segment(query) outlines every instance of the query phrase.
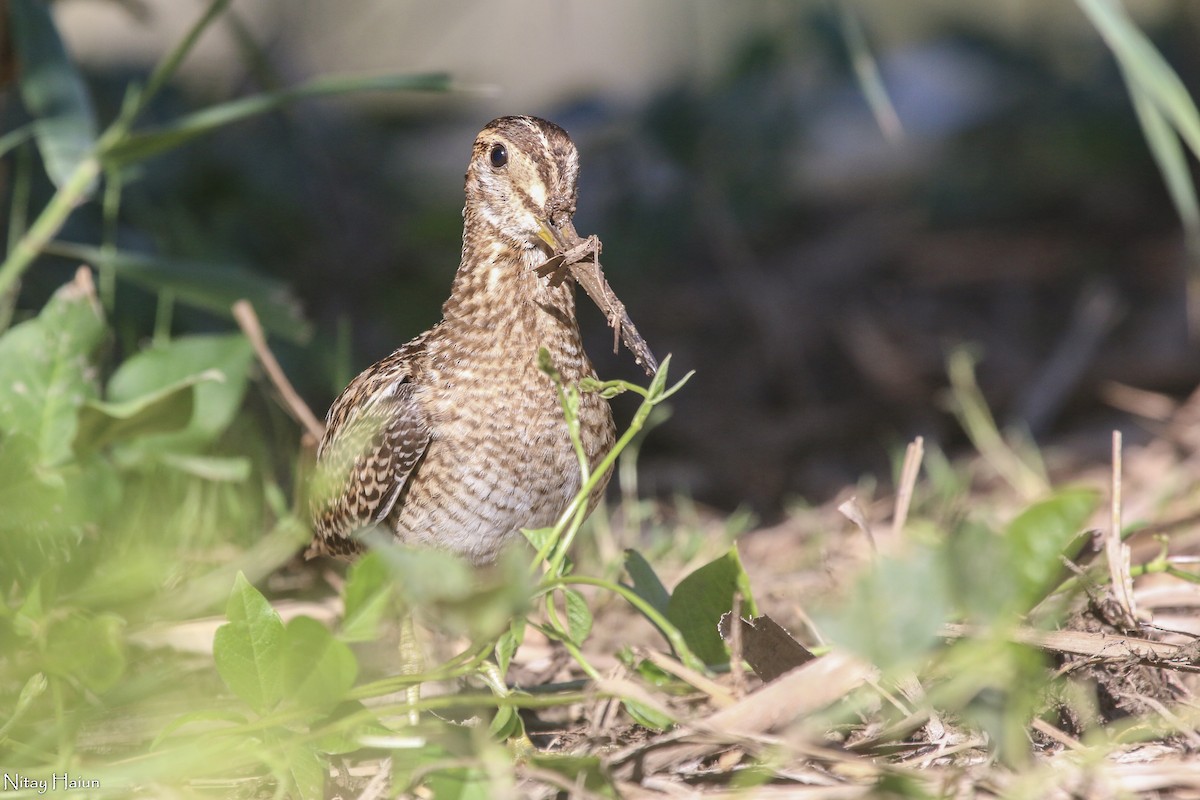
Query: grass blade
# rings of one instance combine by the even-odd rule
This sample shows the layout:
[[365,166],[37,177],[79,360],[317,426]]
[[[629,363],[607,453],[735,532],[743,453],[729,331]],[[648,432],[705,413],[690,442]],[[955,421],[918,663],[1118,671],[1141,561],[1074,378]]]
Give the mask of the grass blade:
[[112,165],[142,160],[182,145],[195,138],[224,126],[272,111],[302,99],[362,92],[427,91],[447,91],[450,87],[450,80],[445,74],[423,74],[419,75],[337,76],[319,78],[299,86],[255,95],[219,104],[180,118],[168,124],[130,135],[105,148],[101,158]]
[[264,328],[291,341],[304,342],[310,334],[310,327],[302,316],[298,302],[283,282],[263,276],[235,263],[217,263],[159,257],[121,251],[109,254],[99,248],[71,243],[57,242],[44,248],[49,253],[112,269],[118,277],[152,291],[171,290],[178,302],[225,316],[231,316],[231,307],[239,299],[249,300],[257,310]]
[[[27,110],[36,121],[33,132],[50,180],[61,189],[78,167],[91,153],[96,141],[96,121],[91,101],[81,77],[65,51],[47,4],[33,0],[12,0],[9,7],[14,45],[20,69],[20,91]],[[89,197],[97,184],[94,178],[84,192]]]

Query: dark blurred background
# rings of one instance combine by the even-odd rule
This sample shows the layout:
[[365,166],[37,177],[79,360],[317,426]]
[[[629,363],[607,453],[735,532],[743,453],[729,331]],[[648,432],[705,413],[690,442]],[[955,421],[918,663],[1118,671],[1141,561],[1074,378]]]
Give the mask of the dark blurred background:
[[[888,476],[895,453],[916,433],[951,453],[966,443],[944,401],[947,353],[964,342],[976,345],[979,381],[999,420],[1028,427],[1040,441],[1094,441],[1098,452],[1108,445],[1104,428],[1132,396],[1129,387],[1181,397],[1200,383],[1200,351],[1189,341],[1185,315],[1183,235],[1111,53],[1074,4],[1030,2],[655,2],[315,2],[238,0],[151,109],[150,120],[166,120],[209,104],[333,73],[447,71],[458,88],[448,93],[376,94],[305,102],[228,128],[143,164],[126,179],[117,242],[124,251],[204,262],[237,263],[285,282],[311,324],[311,336],[272,341],[288,373],[319,413],[353,374],[437,321],[459,256],[463,172],[474,135],[494,115],[529,112],[557,121],[573,135],[583,158],[577,229],[601,236],[607,277],[656,353],[698,373],[642,451],[642,486],[653,493],[682,492],[726,510],[743,504],[770,518],[800,499],[818,502],[869,473]],[[102,122],[113,118],[129,80],[140,80],[203,9],[186,0],[59,0],[54,12],[68,46],[86,70]],[[1200,6],[1183,1],[1126,3],[1194,95],[1200,88]],[[160,307],[152,293],[121,282],[116,297],[119,346],[131,350],[152,333]],[[611,331],[585,300],[582,325],[601,377],[643,378],[627,352],[611,353]],[[18,313],[34,310],[74,267],[72,259],[45,259],[26,276]],[[228,318],[178,305],[169,320],[174,332],[230,328]],[[99,242],[102,212],[95,201],[76,212],[61,239]],[[51,191],[40,171],[31,188],[36,210]],[[7,102],[0,123],[14,128],[21,111]],[[871,96],[875,68],[887,95]],[[617,399],[618,418],[635,404]]]

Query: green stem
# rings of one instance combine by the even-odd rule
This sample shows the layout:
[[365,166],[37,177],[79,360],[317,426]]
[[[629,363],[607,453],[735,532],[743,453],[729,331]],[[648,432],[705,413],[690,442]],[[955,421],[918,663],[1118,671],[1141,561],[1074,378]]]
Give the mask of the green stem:
[[204,14],[193,26],[187,35],[156,68],[146,88],[134,102],[127,102],[120,115],[99,138],[88,157],[81,160],[68,178],[58,189],[32,226],[20,239],[0,267],[0,296],[11,290],[49,241],[57,234],[75,208],[86,199],[91,188],[101,172],[101,156],[125,138],[137,116],[177,69],[203,31],[229,4],[230,0],[213,0]]
[[82,160],[68,179],[56,192],[29,230],[22,236],[0,267],[0,296],[10,290],[48,242],[55,236],[71,213],[86,198],[89,188],[100,174],[100,161],[93,155]]
[[[603,476],[606,475],[620,453],[640,431],[654,405],[648,399],[639,408],[628,428],[605,457],[600,461],[597,467],[583,484],[580,490],[561,516],[549,541],[553,543],[557,542],[573,519],[581,506],[591,494]],[[539,552],[539,558],[534,564],[534,570],[545,556]]]
[[493,639],[472,649],[468,649],[457,656],[428,672],[391,676],[356,687],[347,694],[347,699],[359,700],[389,694],[416,684],[434,681],[447,680],[474,673],[493,650],[495,643]]
[[627,586],[598,578],[571,575],[556,578],[539,588],[543,591],[551,591],[559,586],[576,585],[587,585],[599,587],[618,594],[626,600],[655,625],[663,634],[674,651],[689,668],[704,672],[708,670],[703,661],[691,651],[678,628],[656,609]]
[[115,311],[116,276],[111,260],[116,253],[119,210],[123,185],[119,168],[107,168],[105,172],[105,188],[102,205],[103,225],[103,239],[100,247],[102,258],[97,266],[99,270],[99,292],[104,309],[111,316]]
[[184,59],[190,52],[201,35],[230,4],[231,0],[212,0],[205,12],[193,25],[186,35],[166,57],[158,64],[136,102],[129,107],[113,126],[121,125],[122,134],[128,130],[132,123],[174,74]]

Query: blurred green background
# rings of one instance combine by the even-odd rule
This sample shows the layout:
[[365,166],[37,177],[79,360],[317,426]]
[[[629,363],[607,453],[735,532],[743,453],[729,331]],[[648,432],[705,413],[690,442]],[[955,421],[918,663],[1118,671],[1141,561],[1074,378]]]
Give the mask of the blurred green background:
[[[943,401],[946,353],[962,342],[978,345],[980,383],[1001,421],[1028,426],[1042,442],[1071,440],[1083,455],[1107,447],[1106,427],[1133,402],[1128,386],[1180,397],[1200,382],[1200,359],[1186,327],[1184,234],[1112,53],[1077,4],[1033,2],[608,2],[402,3],[239,0],[210,28],[137,126],[160,125],[211,105],[332,75],[446,73],[449,92],[371,92],[297,102],[224,128],[123,170],[121,202],[106,225],[102,192],[74,211],[56,239],[94,247],[104,240],[158,268],[149,279],[118,279],[110,308],[117,354],[131,354],[155,335],[232,330],[228,316],[161,290],[165,276],[236,266],[238,279],[275,299],[272,347],[318,415],[353,374],[436,321],[459,257],[462,176],[475,131],[497,114],[536,113],[567,127],[582,153],[579,231],[601,236],[609,279],[655,351],[698,373],[642,453],[642,487],[656,493],[682,492],[726,509],[745,504],[770,518],[799,497],[818,502],[869,472],[886,473],[891,453],[916,433],[952,452],[963,440]],[[175,0],[59,0],[52,9],[67,49],[83,70],[101,126],[117,115],[128,83],[145,79],[205,7]],[[1189,89],[1200,85],[1200,6],[1163,0],[1125,4]],[[29,143],[8,152],[0,168],[6,220],[34,216],[53,189]],[[42,257],[24,275],[14,314],[18,321],[37,311],[87,253]],[[582,326],[601,376],[639,378],[629,353],[611,354],[611,336],[599,312],[585,303]],[[12,132],[28,121],[8,56],[0,128]]]

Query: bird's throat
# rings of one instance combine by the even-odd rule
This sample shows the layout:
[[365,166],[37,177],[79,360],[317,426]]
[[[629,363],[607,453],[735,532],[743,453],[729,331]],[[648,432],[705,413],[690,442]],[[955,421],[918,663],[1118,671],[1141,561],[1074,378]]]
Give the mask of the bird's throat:
[[536,270],[549,258],[541,247],[521,247],[499,235],[498,231],[468,227],[465,231],[461,263],[454,279],[450,296],[443,307],[443,315],[448,324],[492,328],[497,336],[520,332],[526,336],[556,338],[566,334],[578,340],[578,329],[575,317],[574,281],[568,280],[557,286],[551,286],[548,278],[539,277]]

